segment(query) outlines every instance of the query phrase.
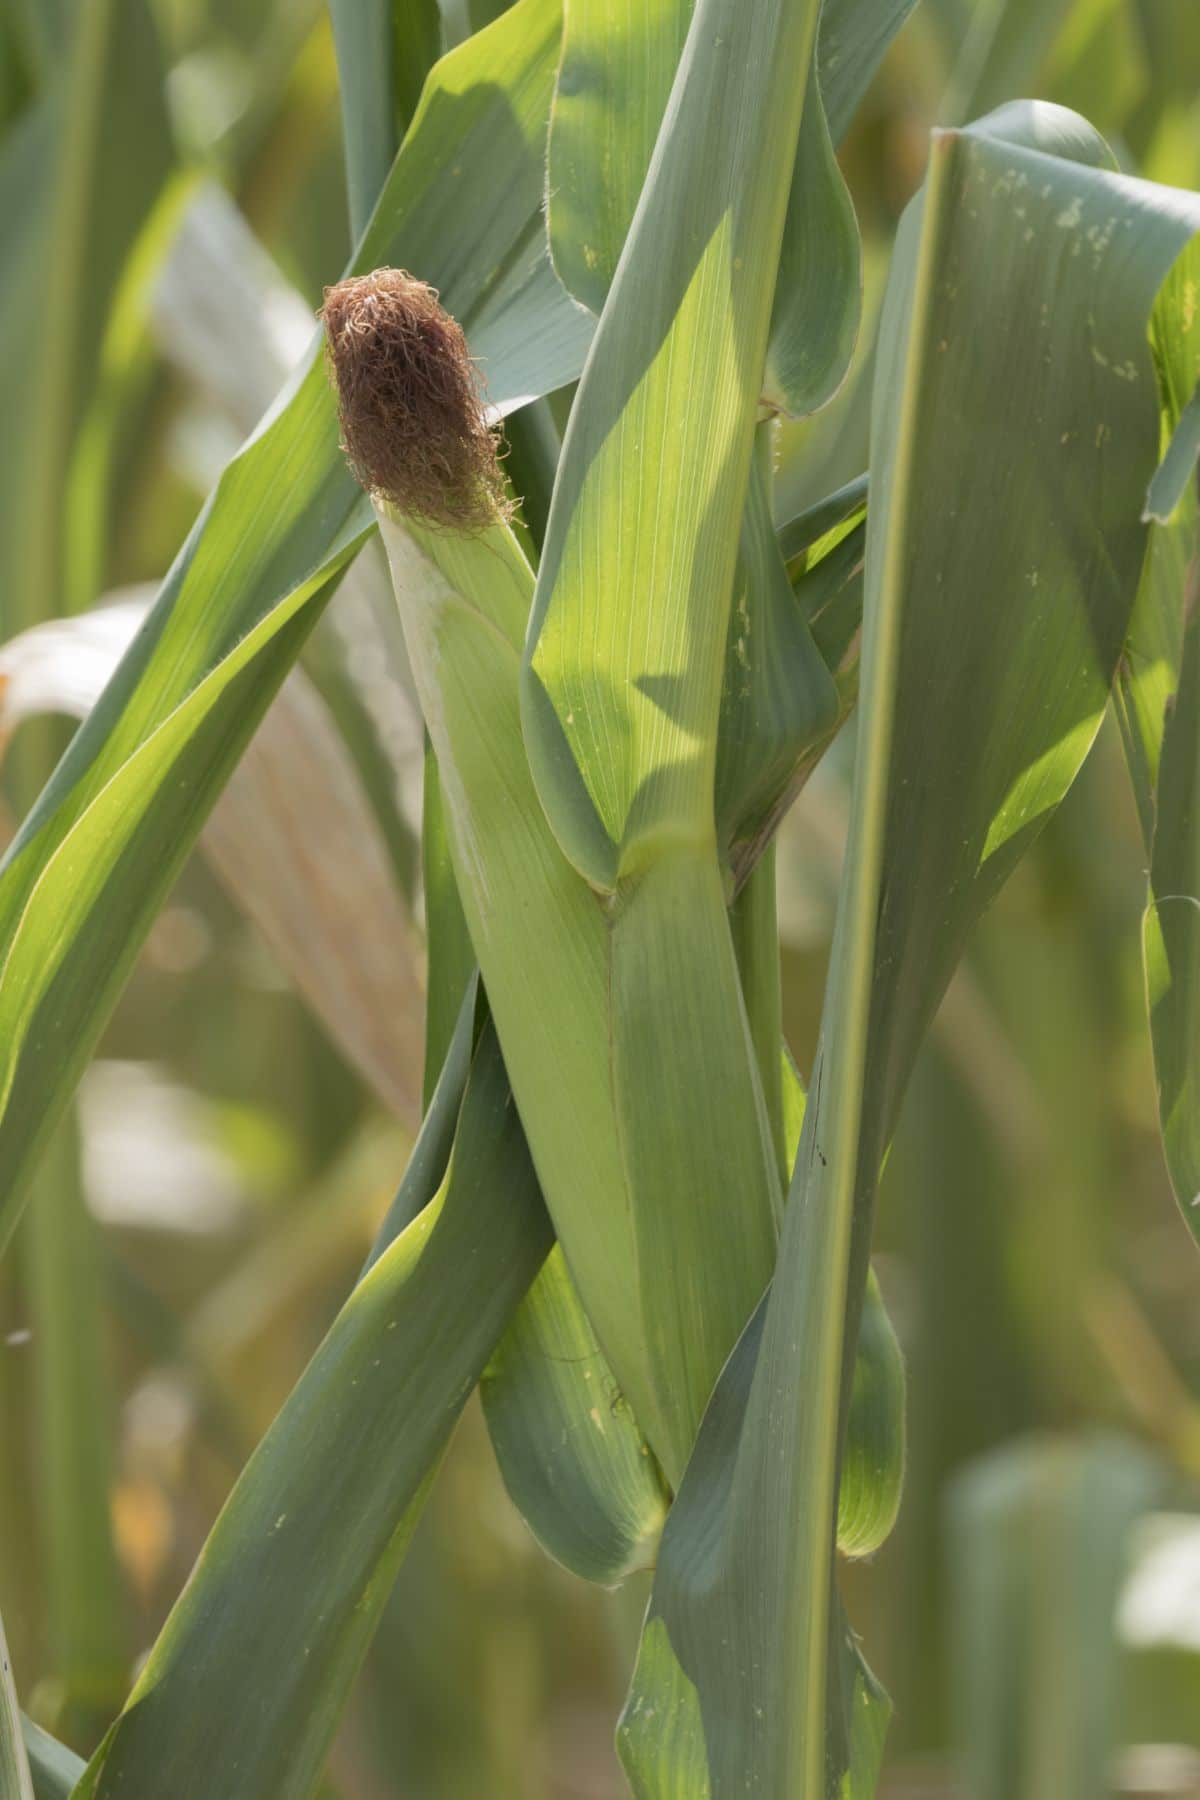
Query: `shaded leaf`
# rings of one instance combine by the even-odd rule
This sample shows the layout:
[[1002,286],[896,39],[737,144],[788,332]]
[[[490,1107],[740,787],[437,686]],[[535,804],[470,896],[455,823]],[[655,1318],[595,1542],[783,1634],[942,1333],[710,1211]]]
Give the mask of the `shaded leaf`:
[[[1082,122],[1052,107],[1008,107],[968,132],[935,135],[928,187],[904,220],[885,308],[876,383],[861,726],[854,807],[818,1056],[777,1267],[747,1402],[722,1395],[744,1350],[729,1365],[708,1413],[735,1423],[703,1433],[664,1533],[651,1609],[700,1700],[714,1797],[751,1792],[813,1800],[853,1781],[854,1747],[840,1742],[826,1683],[826,1643],[840,1631],[831,1587],[837,1471],[867,1272],[874,1187],[913,1058],[972,924],[1071,784],[1103,714],[1148,547],[1141,497],[1156,460],[1160,400],[1146,332],[1161,288],[1200,221],[1200,203],[1109,173],[1103,145]],[[979,318],[1003,321],[1004,355],[978,356]],[[658,1704],[639,1679],[630,1709]]]
[[415,1155],[390,1226],[399,1229],[366,1271],[232,1492],[184,1592],[177,1602],[122,1713],[89,1765],[77,1796],[227,1796],[229,1800],[312,1793],[339,1714],[404,1554],[428,1477],[507,1320],[553,1244],[493,1031],[485,1025],[475,1052],[449,1167],[434,1196],[421,1204],[437,1159]]
[[[0,1166],[4,1185],[3,1238],[12,1228],[27,1167],[85,1063],[140,942],[217,794],[349,560],[370,530],[370,510],[340,457],[332,399],[315,345],[303,370],[219,482],[164,586],[158,604],[10,850],[0,877],[0,1016],[5,1055],[0,1074]],[[553,0],[520,0],[500,21],[437,65],[353,267],[403,262],[438,285],[485,365],[492,400],[503,409],[576,374],[589,331],[550,271],[541,221],[542,145],[558,48],[559,18]]]

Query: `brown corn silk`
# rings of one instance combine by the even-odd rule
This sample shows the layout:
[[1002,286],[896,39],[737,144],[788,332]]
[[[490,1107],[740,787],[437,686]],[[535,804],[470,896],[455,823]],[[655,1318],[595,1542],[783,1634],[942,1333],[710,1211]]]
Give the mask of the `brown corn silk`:
[[479,377],[460,326],[441,307],[436,290],[402,270],[382,268],[326,288],[322,311],[328,355],[338,395],[342,445],[358,482],[403,515],[448,528],[479,530],[511,512],[499,459],[500,433],[487,422]]

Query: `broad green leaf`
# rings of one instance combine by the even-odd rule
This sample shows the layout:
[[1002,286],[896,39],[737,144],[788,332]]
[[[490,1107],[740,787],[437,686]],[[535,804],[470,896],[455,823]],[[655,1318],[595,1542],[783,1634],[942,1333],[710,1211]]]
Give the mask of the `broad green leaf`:
[[823,1],[818,44],[818,67],[822,97],[829,131],[835,145],[841,142],[867,88],[892,41],[912,11],[917,0],[830,0]]
[[[1052,107],[1013,106],[966,132],[934,135],[928,187],[904,220],[885,307],[876,380],[859,755],[849,844],[815,1074],[747,1406],[725,1404],[720,1383],[708,1416],[734,1414],[733,1462],[697,1450],[665,1528],[651,1610],[699,1701],[715,1800],[745,1792],[803,1800],[856,1790],[853,1747],[840,1740],[826,1676],[828,1640],[840,1632],[831,1584],[838,1465],[866,1281],[875,1183],[914,1055],[972,925],[1069,787],[1099,726],[1148,549],[1141,500],[1158,455],[1159,396],[1147,332],[1160,290],[1200,222],[1200,202],[1110,173],[1104,146],[1081,120]],[[979,355],[979,320],[1001,321],[1003,354]],[[658,1704],[642,1675],[635,1684],[630,1713]],[[643,1779],[640,1796],[668,1792]]]
[[[838,1491],[837,1543],[840,1554],[853,1558],[873,1554],[889,1536],[898,1515],[904,1479],[906,1448],[906,1382],[903,1356],[873,1269],[868,1272],[849,1395]],[[789,1054],[781,1058],[789,1169],[795,1164],[807,1098]]]
[[1039,85],[1039,73],[1077,0],[980,0],[973,10],[941,114],[950,123],[959,123],[1022,94],[1045,92]]
[[[712,1383],[770,1275],[780,1198],[777,1156],[757,1074],[730,936],[714,831],[713,787],[731,593],[774,286],[803,99],[795,77],[813,56],[817,7],[762,6],[750,17],[723,0],[702,0],[694,14],[647,180],[601,318],[567,431],[530,620],[521,694],[525,745],[540,799],[562,851],[593,885],[611,894],[605,980],[611,1085],[640,1303],[640,1333],[669,1437],[638,1409],[670,1482],[677,1482]],[[595,1268],[576,1254],[561,1219],[555,1182],[543,1186],[589,1314],[618,1375],[621,1350],[592,1303]],[[749,122],[732,140],[723,122],[732,115]],[[612,1242],[599,1255],[611,1282]]]
[[566,0],[563,49],[548,147],[548,210],[551,250],[559,276],[577,300],[598,315],[602,312],[647,173],[693,11],[693,0]]
[[1156,818],[1150,874],[1151,897],[1143,923],[1143,946],[1150,1024],[1155,1057],[1161,1130],[1169,1175],[1190,1231],[1200,1240],[1200,1030],[1200,749],[1200,628],[1196,605],[1198,572],[1194,562],[1189,577],[1186,620],[1178,681],[1166,719],[1157,788]]
[[407,126],[415,111],[426,74],[441,51],[441,17],[437,0],[330,0],[329,8],[338,63],[341,98],[341,116],[353,238],[361,236]]
[[[371,521],[370,509],[343,464],[331,397],[316,344],[294,383],[224,474],[165,584],[157,606],[9,852],[0,879],[0,1024],[4,1047],[0,1078],[0,1169],[4,1188],[0,1240],[12,1229],[27,1167],[84,1065],[144,934],[228,773]],[[503,19],[436,66],[353,267],[401,262],[437,285],[485,364],[492,400],[503,409],[576,374],[589,329],[550,271],[541,221],[542,147],[558,46],[559,16],[553,0],[522,0]]]
[[1167,1471],[1140,1446],[1118,1438],[1018,1441],[969,1466],[951,1489],[950,1518],[952,1632],[956,1731],[968,1793],[980,1800],[1007,1800],[1017,1793],[1031,1800],[1091,1800],[1109,1792],[1118,1705],[1118,1651],[1114,1616],[1127,1565],[1131,1527],[1161,1494]]
[[[726,1365],[702,1424],[685,1480],[667,1519],[653,1595],[629,1697],[618,1729],[618,1749],[634,1796],[662,1800],[719,1800],[726,1794],[761,1793],[798,1800],[803,1791],[788,1774],[764,1786],[759,1771],[770,1737],[784,1728],[764,1704],[771,1676],[761,1667],[728,1667],[725,1706],[698,1687],[688,1672],[702,1657],[680,1614],[662,1607],[664,1578],[678,1580],[680,1545],[688,1546],[689,1576],[701,1593],[712,1583],[732,1576],[755,1606],[763,1604],[751,1540],[729,1537],[737,1467],[766,1313],[759,1307]],[[814,1744],[820,1780],[811,1792],[844,1800],[868,1800],[874,1796],[890,1705],[859,1653],[855,1639],[835,1596],[828,1638],[829,1703],[834,1722],[827,1739],[822,1720]],[[730,1631],[739,1603],[731,1592],[725,1613],[712,1616],[709,1628]],[[748,1732],[736,1757],[721,1752],[738,1731]],[[736,1707],[744,1696],[750,1696],[750,1724],[738,1721]],[[713,1644],[708,1657],[721,1657],[722,1646]]]
[[3,1625],[0,1621],[0,1800],[35,1800],[22,1732],[22,1723]]
[[33,1800],[68,1800],[85,1768],[85,1762],[22,1713],[21,1727],[32,1780]]
[[[530,764],[554,831],[575,865],[602,891],[647,868],[668,847],[710,842],[716,735],[733,576],[778,256],[803,97],[795,76],[812,58],[818,7],[765,4],[749,15],[726,0],[704,0],[696,9],[651,169],[601,318],[567,432],[537,584],[522,689],[522,710]],[[737,138],[727,133],[730,116],[747,122]]]
[[[8,632],[62,612],[68,558],[81,527],[69,482],[72,460],[81,452],[80,429],[93,410],[103,344],[120,289],[135,272],[130,255],[160,194],[172,161],[161,66],[152,20],[142,0],[99,0],[74,10],[40,93],[0,150],[0,191],[5,227],[0,263],[0,374],[9,426],[0,455],[0,570]],[[114,111],[105,105],[119,74],[126,103]],[[93,475],[102,491],[103,471]]]
[[902,1353],[873,1270],[868,1273],[847,1410],[846,1430],[838,1490],[837,1542],[840,1553],[851,1558],[871,1555],[887,1540],[898,1517],[903,1487],[905,1462],[905,1371]]
[[[423,1000],[419,985],[417,947],[395,869],[354,759],[316,688],[301,669],[291,672],[209,818],[198,842],[237,905],[252,919],[286,974],[344,1053],[390,1110],[414,1130],[417,1124]],[[59,713],[85,719],[147,614],[140,592],[31,629],[0,647],[0,748],[27,718]],[[323,858],[312,857],[313,837],[322,844]]]
[[839,713],[838,688],[813,638],[804,606],[797,602],[770,518],[769,471],[761,465],[771,446],[767,439],[756,456],[742,521],[740,549],[726,649],[715,776],[716,820],[722,857],[739,885],[795,794],[795,773],[815,744],[826,742]]
[[1160,524],[1168,524],[1184,497],[1187,486],[1194,474],[1200,451],[1200,389],[1183,408],[1165,455],[1147,493],[1145,512],[1147,519]]
[[510,1315],[553,1244],[493,1030],[485,1024],[474,1055],[449,1168],[436,1194],[417,1211],[427,1168],[419,1160],[392,1223],[416,1213],[373,1261],[242,1474],[121,1715],[76,1790],[80,1800],[104,1796],[221,1796],[233,1800],[312,1793],[339,1714],[401,1560],[432,1468]]
[[520,1307],[483,1376],[481,1391],[489,1433],[510,1496],[544,1547],[571,1571],[589,1580],[613,1586],[635,1569],[650,1566],[668,1505],[656,1463],[600,1351],[575,1290],[560,1247],[556,1246]]
[[[549,216],[553,257],[565,283],[583,305],[600,314],[637,207],[693,12],[693,0],[620,0],[618,6],[575,0],[567,7],[565,40],[549,146]],[[874,68],[913,0],[889,0],[885,5],[839,0],[823,10],[816,63],[810,73],[778,268],[766,391],[771,402],[791,412],[810,412],[827,400],[844,375],[857,327],[859,278],[857,230],[844,183],[833,158],[831,137],[840,138]]]
[[1160,464],[1146,494],[1151,543],[1113,697],[1150,859],[1150,897],[1143,924],[1143,954],[1164,1150],[1173,1187],[1190,1232],[1200,1239],[1196,1202],[1200,1187],[1200,831],[1194,796],[1200,745],[1200,643],[1196,623],[1198,508],[1194,478],[1196,386],[1200,373],[1200,329],[1196,301],[1200,272],[1200,246],[1194,245],[1178,261],[1160,295],[1151,332],[1161,387]]
[[[729,922],[744,1007],[773,1148],[778,1160],[781,1182],[786,1188],[795,1146],[789,1135],[790,1119],[803,1113],[803,1092],[797,1075],[779,1051],[784,1036],[781,958],[776,889],[776,863],[773,844],[768,842],[729,907]],[[789,1090],[792,1085],[799,1091],[798,1101]]]
[[[716,860],[678,856],[657,865],[612,920],[562,853],[539,804],[520,736],[517,681],[533,577],[511,533],[498,528],[476,539],[417,531],[380,515],[413,669],[441,777],[457,883],[535,1164],[575,1284],[614,1375],[671,1483],[678,1481],[708,1392],[731,1344],[769,1277],[774,1251],[774,1213],[730,1210],[727,1195],[746,1192],[748,1161],[736,1161],[731,1109],[750,1117],[767,1199],[780,1181],[742,1015],[740,988]],[[670,1042],[650,1000],[665,977],[656,955],[676,959],[667,980],[687,1010]],[[683,1257],[681,1233],[701,1235],[702,1201],[709,1235],[695,1260]],[[679,965],[694,956],[708,979],[694,982]],[[722,1104],[704,1106],[701,1074]],[[527,1004],[534,970],[540,1004]]]
[[56,1729],[74,1739],[95,1741],[125,1699],[131,1672],[130,1622],[123,1580],[112,1537],[113,1441],[117,1414],[106,1340],[108,1294],[99,1235],[84,1200],[77,1134],[70,1119],[61,1124],[39,1169],[21,1248],[28,1287],[38,1426],[38,1485],[40,1540],[45,1575],[50,1650],[59,1700],[52,1719]]
[[866,516],[869,476],[865,473],[818,503],[785,522],[778,530],[780,551],[791,572],[802,573],[822,559]]

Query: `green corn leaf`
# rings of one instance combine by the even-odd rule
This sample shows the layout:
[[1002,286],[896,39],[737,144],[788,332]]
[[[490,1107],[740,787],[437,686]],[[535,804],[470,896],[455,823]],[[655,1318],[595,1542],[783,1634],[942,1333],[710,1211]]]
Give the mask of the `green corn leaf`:
[[1007,1445],[969,1467],[955,1482],[950,1497],[951,1599],[956,1730],[967,1791],[978,1800],[1007,1800],[1017,1793],[1031,1800],[1091,1800],[1110,1792],[1119,1692],[1114,1613],[1127,1566],[1131,1526],[1162,1494],[1168,1471],[1141,1446],[1117,1437],[1076,1441],[1032,1440]]
[[[594,341],[565,440],[529,626],[521,695],[525,745],[541,801],[563,852],[590,882],[610,893],[605,983],[611,1088],[640,1303],[639,1333],[656,1397],[653,1413],[636,1409],[671,1482],[677,1481],[713,1381],[770,1274],[780,1199],[777,1158],[745,1020],[713,827],[715,759],[731,592],[778,257],[803,99],[794,78],[812,56],[817,8],[763,6],[750,18],[722,0],[705,0],[695,11],[656,152]],[[554,1181],[544,1187],[588,1312],[618,1376],[620,1348],[592,1300],[596,1271],[572,1250]],[[734,114],[753,123],[730,142],[722,121]],[[610,1216],[622,1189],[613,1187],[604,1204]],[[674,454],[660,462],[656,447],[670,440]],[[611,1266],[612,1244],[595,1252]]]
[[[543,804],[566,853],[597,887],[608,890],[673,844],[708,843],[712,830],[713,763],[734,566],[772,299],[771,271],[778,257],[803,97],[795,76],[811,59],[818,8],[769,5],[736,14],[729,0],[704,0],[695,12],[659,144],[595,338],[568,429],[538,579],[521,695],[528,752]],[[746,119],[746,131],[729,140],[725,120]],[[674,454],[661,463],[657,448],[670,440]]]
[[[825,1673],[827,1644],[842,1631],[831,1581],[837,1470],[866,1281],[874,1188],[912,1060],[971,926],[1072,783],[1101,720],[1149,546],[1141,502],[1157,456],[1160,402],[1147,332],[1159,293],[1200,222],[1200,202],[1110,173],[1105,147],[1082,121],[1053,107],[1008,107],[971,131],[935,135],[928,186],[904,220],[884,313],[876,384],[865,608],[864,695],[851,835],[816,1067],[776,1272],[745,1407],[722,1396],[745,1352],[740,1346],[709,1410],[736,1423],[705,1430],[665,1528],[650,1615],[656,1660],[639,1668],[627,1716],[632,1722],[690,1683],[703,1732],[714,1800],[749,1793],[794,1800],[863,1792]],[[637,1760],[627,1735],[626,1762],[642,1800],[673,1791]],[[1004,355],[978,355],[979,319],[1003,320]],[[679,1672],[662,1677],[664,1633]]]
[[341,113],[352,236],[361,237],[406,128],[416,109],[427,72],[441,54],[441,15],[437,0],[330,0],[329,8],[336,50],[342,99]]
[[840,712],[837,686],[814,640],[804,605],[797,603],[770,517],[769,474],[762,459],[770,454],[769,439],[764,439],[755,458],[741,528],[741,541],[726,648],[715,779],[717,829],[722,856],[739,886],[795,793],[795,773],[816,744],[826,743]]
[[[344,466],[331,397],[316,345],[294,383],[223,476],[166,582],[158,604],[10,850],[0,877],[0,1101],[0,1241],[12,1230],[29,1164],[76,1081],[141,941],[220,787],[371,521],[369,507]],[[565,298],[549,266],[541,222],[542,149],[559,40],[559,12],[551,0],[522,0],[500,21],[437,65],[353,267],[402,262],[439,286],[485,364],[493,401],[502,406],[561,384],[577,372],[589,332],[584,316]]]
[[818,65],[822,97],[830,134],[835,144],[841,144],[862,98],[892,41],[912,11],[917,0],[889,0],[883,5],[874,0],[823,0],[818,47]]
[[610,1585],[651,1564],[666,1513],[667,1497],[657,1466],[626,1401],[610,1373],[576,1293],[560,1247],[556,1246],[517,1312],[482,1379],[481,1392],[489,1432],[509,1495],[545,1548],[570,1570],[586,1579]]
[[0,1800],[34,1800],[33,1790],[22,1731],[22,1721],[2,1622],[0,1622]]
[[[789,1123],[795,1110],[779,1051],[783,1036],[782,972],[778,923],[774,847],[768,844],[730,905],[729,922],[749,1032],[773,1146],[784,1188],[789,1176],[794,1145],[789,1136]],[[802,1116],[804,1094],[800,1091],[799,1110]]]
[[68,1800],[85,1769],[83,1760],[22,1713],[21,1727],[32,1780],[33,1800]]
[[[848,1406],[838,1494],[837,1546],[847,1558],[872,1555],[889,1536],[898,1515],[904,1479],[906,1447],[906,1382],[903,1356],[874,1272],[868,1272]],[[786,1049],[781,1060],[789,1169],[795,1164],[807,1101],[801,1081]]]
[[1196,385],[1200,372],[1200,327],[1195,298],[1200,278],[1200,247],[1192,245],[1176,264],[1162,290],[1151,327],[1161,391],[1160,464],[1147,493],[1150,547],[1113,697],[1150,859],[1150,897],[1143,923],[1143,956],[1164,1150],[1173,1187],[1190,1232],[1200,1240],[1196,1201],[1200,1188],[1200,832],[1195,796],[1200,750],[1200,632],[1196,624],[1200,512],[1192,471],[1195,447]]
[[1200,712],[1200,625],[1197,621],[1197,564],[1192,564],[1177,688],[1165,723],[1156,795],[1156,817],[1150,874],[1151,899],[1143,921],[1143,948],[1149,1015],[1155,1058],[1162,1137],[1170,1177],[1189,1229],[1200,1240],[1200,1001]]
[[313,1793],[337,1718],[376,1624],[446,1439],[518,1301],[553,1244],[492,1028],[485,1024],[475,1051],[449,1167],[437,1193],[420,1205],[435,1158],[415,1158],[392,1222],[403,1227],[370,1265],[237,1484],[129,1699],[76,1790],[77,1798],[222,1795],[227,1800]]
[[61,1698],[54,1715],[55,1728],[73,1739],[95,1742],[125,1698],[132,1668],[129,1623],[123,1579],[112,1538],[113,1437],[117,1414],[105,1339],[107,1294],[99,1235],[85,1205],[77,1134],[69,1117],[55,1134],[37,1177],[34,1200],[22,1244],[33,1334],[38,1415],[40,1523],[54,1671]]
[[[563,281],[582,304],[601,313],[646,177],[693,12],[693,0],[623,0],[619,9],[576,2],[567,9],[564,49],[549,147],[549,211],[552,253]],[[812,411],[828,398],[845,373],[858,322],[859,258],[857,230],[844,184],[833,157],[832,142],[840,138],[876,65],[913,1],[891,0],[886,5],[840,0],[822,14],[817,60],[810,73],[779,262],[766,389],[771,402],[793,413]]]
[[[73,539],[83,535],[69,484],[72,460],[80,451],[78,434],[95,401],[104,340],[120,289],[135,271],[129,258],[165,183],[173,158],[155,31],[143,0],[100,0],[76,9],[46,72],[46,84],[0,149],[0,198],[6,227],[0,255],[0,378],[10,428],[0,449],[0,569],[7,634],[61,612]],[[104,105],[119,76],[126,102],[114,112]],[[92,570],[87,602],[94,602],[99,571]]]
[[865,473],[779,527],[778,534],[780,552],[791,573],[800,574],[821,560],[859,523],[865,519],[869,477]]

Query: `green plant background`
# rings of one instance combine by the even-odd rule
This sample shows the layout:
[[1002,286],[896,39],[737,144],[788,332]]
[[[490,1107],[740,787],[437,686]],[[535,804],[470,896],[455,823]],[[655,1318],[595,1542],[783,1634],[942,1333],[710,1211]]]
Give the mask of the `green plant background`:
[[[979,927],[919,1059],[877,1206],[876,1269],[909,1366],[908,1473],[897,1530],[875,1558],[842,1571],[847,1606],[895,1705],[881,1793],[949,1795],[955,1743],[983,1743],[1006,1665],[1000,1636],[972,1650],[996,1591],[1053,1589],[1063,1558],[1025,1570],[1030,1531],[986,1525],[1013,1483],[1034,1514],[1112,1564],[1097,1514],[1144,1490],[1160,1506],[1194,1511],[1200,1467],[1199,1271],[1162,1162],[1140,960],[1147,854],[1114,720],[1063,807]],[[390,1202],[415,1121],[381,1096],[207,860],[192,856],[160,913],[0,1271],[0,1607],[24,1709],[84,1756],[94,1748],[175,1597],[232,1483],[340,1307]],[[310,314],[351,251],[351,225],[392,161],[385,121],[413,106],[429,56],[505,9],[483,0],[401,8],[411,40],[390,70],[339,47],[363,94],[344,150],[334,29],[319,0],[166,0],[73,7],[7,0],[0,10],[0,215],[13,252],[36,239],[37,284],[0,290],[6,421],[0,453],[0,638],[165,573],[220,468],[252,421],[162,294],[147,307],[145,281],[201,181],[216,180]],[[612,1742],[649,1586],[642,1576],[611,1592],[584,1586],[543,1556],[505,1494],[476,1400],[456,1432],[337,1736],[324,1790],[345,1800],[604,1800],[623,1791]],[[1192,0],[923,0],[885,57],[839,151],[863,235],[864,328],[847,383],[823,412],[780,431],[774,504],[786,520],[865,468],[874,327],[899,213],[923,178],[930,125],[963,122],[1016,95],[1055,99],[1088,115],[1130,171],[1182,188],[1200,185],[1200,31]],[[401,917],[415,913],[411,795],[420,782],[420,746],[388,617],[339,592],[304,660],[367,795]],[[786,1035],[801,1069],[811,1068],[847,813],[850,744],[840,739],[784,825],[777,856]],[[1200,1745],[1200,1649],[1133,1648],[1095,1679],[1116,1742]],[[1063,1602],[1008,1622],[1018,1641],[1069,1665],[1106,1625]],[[8,832],[57,746],[42,723],[16,730],[3,763]],[[510,433],[513,479],[537,509],[537,433],[563,422],[567,395],[522,412]],[[1036,1795],[1073,1793],[1050,1746]],[[997,1568],[991,1590],[970,1537],[979,1517]],[[1039,1433],[1050,1460],[1051,1499],[1037,1500]],[[1034,1779],[991,1769],[998,1797]],[[1046,1683],[1042,1709],[1079,1707]],[[963,1679],[981,1654],[992,1679]],[[411,729],[380,732],[388,708]],[[996,1454],[1020,1439],[1019,1467]]]

